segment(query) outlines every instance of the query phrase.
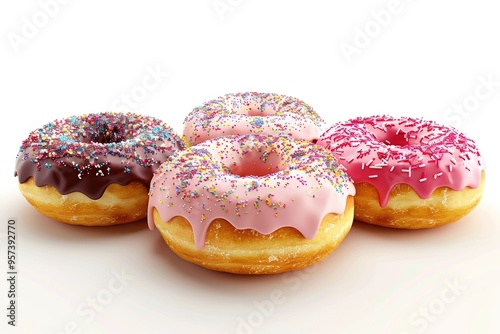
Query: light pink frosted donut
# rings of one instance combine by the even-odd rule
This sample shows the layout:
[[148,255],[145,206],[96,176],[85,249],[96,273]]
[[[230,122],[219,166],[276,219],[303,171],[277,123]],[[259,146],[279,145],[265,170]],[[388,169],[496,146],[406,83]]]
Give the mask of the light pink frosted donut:
[[484,162],[474,142],[455,129],[443,126],[431,121],[406,117],[396,118],[388,116],[375,116],[371,117],[360,117],[335,124],[322,135],[318,141],[318,145],[328,148],[346,168],[355,183],[357,192],[355,198],[355,219],[383,226],[405,228],[422,228],[439,226],[456,220],[462,217],[475,207],[481,198],[484,180]]
[[[348,232],[352,223],[354,186],[344,169],[328,151],[307,141],[289,139],[284,137],[255,135],[221,137],[204,142],[174,154],[158,169],[151,183],[148,216],[149,228],[157,227],[172,250],[187,260],[211,269],[241,273],[267,273],[298,269],[317,261],[333,250]],[[223,229],[219,227],[224,224],[229,227]]]
[[246,92],[246,93],[227,94],[207,102],[193,110],[184,120],[184,135],[189,145],[194,145],[207,140],[222,136],[252,134],[264,134],[289,137],[314,142],[318,139],[320,132],[319,128],[324,122],[319,116],[309,105],[294,97],[269,93]]

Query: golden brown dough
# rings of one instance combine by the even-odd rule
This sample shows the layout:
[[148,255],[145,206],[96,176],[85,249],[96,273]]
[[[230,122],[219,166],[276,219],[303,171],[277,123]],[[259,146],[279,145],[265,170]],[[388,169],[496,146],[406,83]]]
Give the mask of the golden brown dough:
[[29,178],[26,182],[19,184],[20,191],[30,204],[34,206],[39,212],[48,217],[61,222],[74,225],[97,226],[102,226],[129,223],[145,218],[147,213],[148,191],[143,185],[137,182],[133,182],[126,186],[122,186],[117,184],[112,184],[107,187],[102,197],[97,200],[93,200],[79,192],[74,192],[66,195],[62,195],[53,187],[49,185],[39,187],[35,185],[33,178]]
[[173,251],[183,259],[208,269],[239,274],[271,274],[301,269],[323,259],[335,249],[342,241],[350,230],[353,219],[354,200],[352,196],[348,196],[345,210],[343,214],[328,214],[323,219],[316,237],[312,240],[305,239],[296,229],[289,227],[283,227],[268,235],[264,235],[253,230],[237,230],[230,223],[223,219],[217,219],[212,222],[208,230],[205,245],[201,250],[197,249],[194,243],[193,231],[189,222],[182,217],[175,217],[167,222],[162,221],[155,207],[153,211],[153,219],[164,240]]
[[479,202],[483,193],[486,172],[482,171],[480,186],[474,189],[467,187],[460,191],[453,190],[447,187],[441,187],[436,189],[429,198],[425,199],[420,198],[417,194],[409,185],[403,184],[398,184],[391,190],[387,206],[383,207],[379,206],[379,200],[377,191],[373,186],[367,183],[359,183],[355,184],[356,189],[355,204],[355,219],[364,222],[380,226],[405,229],[412,229],[431,228],[436,227],[456,221],[468,214]]

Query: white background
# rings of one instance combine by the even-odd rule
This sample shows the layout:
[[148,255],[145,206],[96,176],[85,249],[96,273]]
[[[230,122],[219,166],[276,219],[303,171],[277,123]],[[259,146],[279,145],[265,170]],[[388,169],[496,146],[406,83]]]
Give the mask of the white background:
[[[500,11],[494,0],[436,1],[425,0],[327,1],[206,0],[192,1],[66,1],[3,1],[0,7],[0,108],[2,112],[1,219],[0,332],[17,333],[403,333],[500,333],[500,233],[498,199],[498,121],[493,117],[500,108]],[[329,124],[352,117],[385,114],[428,118],[457,127],[476,141],[487,162],[487,182],[483,199],[473,212],[454,224],[426,231],[395,231],[356,223],[341,246],[322,262],[306,270],[283,275],[248,277],[211,272],[178,259],[163,242],[158,233],[147,230],[145,221],[111,228],[83,228],[57,223],[38,214],[19,193],[13,173],[18,146],[29,132],[52,120],[78,114],[126,108],[123,96],[132,95],[129,110],[162,118],[181,133],[184,115],[205,101],[232,91],[274,92],[295,96],[309,103]],[[8,218],[16,219],[18,275],[17,291],[17,328],[7,327],[6,235]],[[141,86],[152,70],[161,73],[147,88]],[[94,312],[89,304],[94,299],[102,301]],[[348,44],[356,53],[344,54]],[[369,37],[359,32],[368,28]]]

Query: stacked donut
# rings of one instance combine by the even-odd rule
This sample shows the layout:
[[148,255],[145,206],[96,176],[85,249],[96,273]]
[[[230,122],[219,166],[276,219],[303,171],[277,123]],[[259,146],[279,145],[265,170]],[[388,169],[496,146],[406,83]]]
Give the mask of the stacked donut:
[[106,113],[75,116],[50,123],[32,132],[22,144],[16,161],[16,173],[22,195],[42,214],[68,224],[101,226],[133,222],[147,217],[150,229],[157,228],[172,251],[185,260],[213,270],[244,274],[266,274],[301,269],[326,257],[338,246],[349,232],[354,219],[381,226],[409,229],[435,227],[455,221],[469,213],[480,201],[484,185],[484,162],[474,142],[456,130],[428,121],[406,117],[396,118],[388,116],[360,117],[335,124],[321,134],[323,120],[310,106],[297,98],[276,94],[248,92],[221,96],[194,109],[185,118],[182,139],[166,124],[155,118],[129,113]]
[[320,260],[332,252],[349,232],[353,221],[353,204],[354,186],[345,171],[329,151],[313,144],[319,137],[322,120],[310,106],[296,98],[275,94],[239,93],[222,96],[194,109],[185,119],[184,136],[190,147],[173,155],[155,174],[151,183],[148,217],[150,229],[156,227],[172,250],[186,260],[210,269],[235,273],[276,273],[303,268]]

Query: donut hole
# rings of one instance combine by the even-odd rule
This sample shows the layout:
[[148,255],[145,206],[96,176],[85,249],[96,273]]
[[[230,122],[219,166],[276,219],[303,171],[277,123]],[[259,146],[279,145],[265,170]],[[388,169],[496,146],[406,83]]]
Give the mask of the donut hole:
[[261,177],[276,173],[287,168],[287,166],[279,155],[274,152],[269,153],[258,150],[243,152],[239,162],[234,162],[232,165],[228,166],[230,173],[242,177],[247,177],[252,176],[257,177]]
[[233,111],[237,114],[245,115],[250,116],[271,116],[276,114],[276,110],[274,104],[266,103],[259,104],[254,102],[249,103],[242,103]]
[[367,126],[367,129],[375,136],[378,141],[387,145],[391,145],[400,147],[404,147],[409,145],[420,144],[421,136],[416,134],[416,132],[412,131],[408,131],[402,130],[394,127],[386,128],[386,131],[381,130],[372,126]]
[[395,131],[394,133],[390,134],[386,134],[386,136],[381,138],[378,135],[377,137],[380,141],[388,145],[398,146],[403,147],[409,145],[409,141],[407,137],[406,139],[405,136],[401,134],[396,135]]
[[82,137],[81,141],[89,143],[89,142],[102,144],[113,143],[118,143],[126,140],[126,134],[125,130],[117,125],[113,125],[108,123],[99,123],[91,125],[87,131],[86,136]]

